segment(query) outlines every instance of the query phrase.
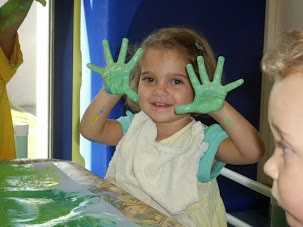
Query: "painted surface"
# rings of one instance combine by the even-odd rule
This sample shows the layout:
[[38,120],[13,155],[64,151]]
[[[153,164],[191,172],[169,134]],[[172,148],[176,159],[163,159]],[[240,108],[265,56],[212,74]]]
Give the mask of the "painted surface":
[[0,165],[0,220],[1,226],[37,226],[41,227],[62,226],[87,226],[91,227],[112,226],[137,226],[117,210],[109,204],[97,197],[92,193],[75,182],[53,164],[51,163],[40,163],[21,165],[16,165],[9,163]]

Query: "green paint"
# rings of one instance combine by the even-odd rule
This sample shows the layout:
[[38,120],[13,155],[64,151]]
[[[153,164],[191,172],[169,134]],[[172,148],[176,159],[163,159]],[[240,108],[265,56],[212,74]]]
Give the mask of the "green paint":
[[0,220],[1,226],[37,226],[42,227],[59,226],[88,226],[86,227],[117,226],[115,216],[106,213],[97,215],[90,212],[90,205],[99,203],[100,199],[93,194],[81,195],[77,192],[67,192],[54,188],[61,183],[63,178],[60,172],[54,166],[48,165],[45,167],[38,167],[31,164],[21,165],[11,164],[8,162],[1,162],[0,169]]
[[24,1],[20,2],[17,0],[8,0],[0,9],[0,15],[1,17],[5,17],[10,16],[23,11],[28,11],[31,6],[32,2],[33,1]]
[[130,84],[130,74],[138,62],[144,52],[142,48],[138,49],[135,54],[129,62],[125,63],[127,53],[128,43],[128,38],[123,38],[121,47],[117,62],[114,62],[109,46],[108,41],[104,39],[102,43],[103,45],[104,51],[107,64],[106,68],[102,68],[98,66],[91,64],[87,64],[87,67],[93,71],[98,73],[102,76],[106,90],[110,94],[115,94],[126,95],[135,102],[139,100],[137,93],[131,89]]
[[55,169],[50,166],[46,166],[45,168],[39,169],[32,164],[20,165],[15,165],[2,163],[0,166],[0,192],[6,191],[27,190],[39,190],[47,188],[52,188],[60,184],[61,180],[61,175],[55,172]]
[[191,64],[187,64],[187,71],[191,82],[195,92],[195,96],[193,102],[187,105],[181,106],[176,107],[175,111],[177,114],[194,113],[199,113],[206,114],[212,112],[221,110],[224,106],[224,102],[228,92],[229,92],[243,84],[243,78],[223,86],[221,83],[224,61],[225,61],[224,57],[220,56],[218,62],[215,72],[214,76],[213,81],[210,81],[204,62],[204,58],[202,56],[198,56],[197,60],[198,64],[200,78],[201,82],[199,80]]
[[[14,24],[19,23],[24,19],[24,14],[28,12],[30,8],[33,1],[34,0],[22,0],[24,1],[16,0],[8,0],[0,9],[0,31],[4,31],[8,29],[14,25]],[[44,6],[46,5],[46,1],[44,0],[36,0],[39,2]]]
[[18,0],[8,0],[0,9],[0,31],[4,31],[8,29],[13,26],[13,25],[22,21],[24,17],[22,16],[20,16],[24,14],[24,10],[26,13],[30,8],[32,1],[25,1],[21,3],[20,4]]
[[[92,217],[85,214],[86,210],[86,205],[93,202],[95,196],[80,196],[76,193],[69,193],[59,190],[45,190],[43,191],[18,191],[0,192],[0,222],[3,226],[8,225],[6,226],[23,225],[30,225],[39,224],[39,226],[114,226],[114,222],[109,220],[108,218],[103,220],[101,219]],[[76,225],[72,225],[73,223],[77,223]]]
[[224,118],[224,122],[226,125],[230,125],[231,126],[232,125],[232,121],[230,119],[226,118],[225,120]]
[[[38,226],[114,226],[115,222],[108,219],[110,218],[101,219],[92,217],[86,214],[86,204],[94,202],[94,196],[79,196],[78,193],[69,193],[59,190],[45,190],[41,191],[16,191],[0,192],[0,222],[3,226],[7,225],[8,226],[28,225],[40,224]],[[75,225],[72,223],[78,223]]]
[[46,4],[46,1],[44,0],[35,0],[44,6],[45,8]]

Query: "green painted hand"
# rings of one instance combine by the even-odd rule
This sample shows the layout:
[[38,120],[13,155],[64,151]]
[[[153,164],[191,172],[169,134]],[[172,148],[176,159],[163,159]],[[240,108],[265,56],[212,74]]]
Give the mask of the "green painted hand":
[[195,97],[192,103],[182,106],[176,107],[176,114],[195,113],[199,113],[206,114],[211,112],[218,111],[222,109],[224,104],[224,101],[228,92],[238,87],[243,84],[244,80],[240,79],[224,86],[221,85],[221,80],[223,69],[224,61],[224,57],[219,57],[213,81],[210,81],[205,67],[203,57],[199,56],[197,59],[201,83],[198,79],[191,64],[186,65],[189,76],[195,92]]
[[102,45],[103,43],[104,52],[107,64],[106,68],[102,68],[98,66],[92,64],[88,64],[87,67],[94,71],[98,73],[102,76],[106,90],[113,94],[127,95],[135,102],[139,100],[137,93],[131,89],[129,81],[130,74],[133,69],[136,65],[141,57],[144,51],[141,47],[140,47],[130,61],[126,65],[125,61],[127,53],[128,43],[128,38],[123,38],[121,47],[117,62],[115,63],[113,60],[112,55],[110,51],[108,41],[103,39]]

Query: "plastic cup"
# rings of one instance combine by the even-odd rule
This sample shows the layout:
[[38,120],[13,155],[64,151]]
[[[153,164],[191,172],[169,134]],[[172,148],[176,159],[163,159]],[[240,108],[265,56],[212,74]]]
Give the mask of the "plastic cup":
[[14,126],[15,141],[16,149],[16,158],[28,158],[28,136],[29,126],[27,123],[19,122],[21,123],[16,123]]

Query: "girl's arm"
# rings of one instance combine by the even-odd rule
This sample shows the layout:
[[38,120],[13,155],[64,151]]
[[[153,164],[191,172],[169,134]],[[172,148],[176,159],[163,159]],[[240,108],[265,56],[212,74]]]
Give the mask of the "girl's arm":
[[114,120],[108,120],[108,116],[115,105],[121,97],[121,95],[117,95],[109,94],[105,91],[104,87],[96,96],[90,104],[86,110],[81,120],[80,125],[80,132],[82,136],[89,140],[109,145],[116,146],[122,137],[123,136],[122,127],[118,121]]
[[192,103],[182,106],[176,107],[176,114],[193,113],[207,113],[217,121],[224,129],[230,137],[224,140],[221,144],[216,155],[216,160],[231,164],[248,164],[257,162],[261,158],[264,153],[264,145],[260,135],[254,127],[230,105],[225,100],[227,93],[241,85],[244,81],[241,79],[228,84],[224,86],[221,83],[222,72],[225,59],[221,56],[219,57],[213,80],[214,81],[210,81],[204,63],[204,58],[200,55],[197,59],[199,70],[200,82],[191,64],[187,64],[187,70],[195,92],[195,97]]
[[209,113],[223,128],[229,136],[229,138],[225,139],[221,144],[216,155],[216,160],[231,164],[249,164],[257,162],[263,155],[265,151],[265,146],[263,141],[260,135],[256,129],[238,112],[228,103],[226,101],[223,108],[219,111]]
[[135,54],[128,63],[125,63],[128,45],[128,39],[124,38],[122,41],[122,45],[120,51],[117,62],[114,62],[107,39],[102,41],[105,57],[107,64],[106,69],[92,64],[88,64],[88,67],[93,71],[98,73],[102,76],[104,84],[104,88],[100,91],[88,107],[83,116],[80,125],[80,133],[86,138],[93,141],[114,146],[118,144],[123,135],[122,127],[119,122],[112,120],[108,120],[108,117],[112,109],[122,96],[120,95],[128,95],[133,100],[137,102],[139,98],[136,92],[131,89],[129,82],[130,73],[137,64],[143,53],[143,49],[141,48],[137,50]]

